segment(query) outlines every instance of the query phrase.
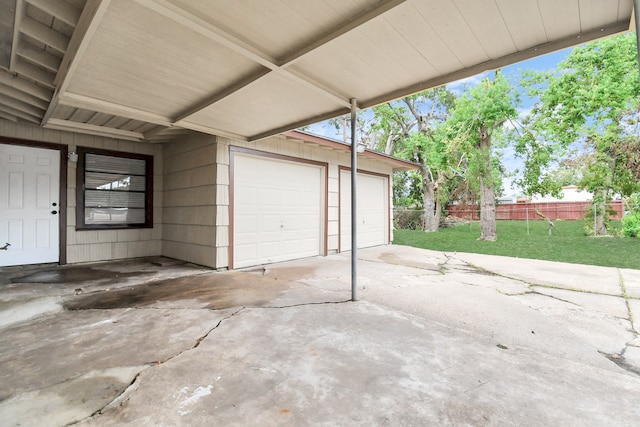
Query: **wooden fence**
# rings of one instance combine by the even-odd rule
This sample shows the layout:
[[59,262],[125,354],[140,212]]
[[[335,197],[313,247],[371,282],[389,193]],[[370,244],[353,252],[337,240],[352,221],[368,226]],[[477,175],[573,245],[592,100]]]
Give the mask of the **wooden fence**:
[[[578,202],[553,202],[501,204],[496,207],[496,219],[501,220],[538,220],[543,218],[535,214],[537,209],[550,219],[575,220],[584,218],[588,210],[594,209],[590,201]],[[454,217],[475,220],[479,220],[479,207],[476,205],[448,205],[446,208],[446,214]],[[623,216],[623,210],[622,201],[613,201],[609,205],[616,213],[611,219],[621,219]]]

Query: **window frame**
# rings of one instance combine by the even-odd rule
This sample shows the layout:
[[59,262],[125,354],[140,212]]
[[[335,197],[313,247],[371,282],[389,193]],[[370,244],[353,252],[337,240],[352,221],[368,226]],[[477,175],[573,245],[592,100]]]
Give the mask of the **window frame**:
[[[153,171],[153,156],[149,155],[85,147],[77,147],[78,160],[76,172],[76,230],[122,229],[130,229],[153,228],[153,182],[154,178]],[[108,156],[145,161],[145,219],[144,223],[93,224],[86,224],[85,219],[85,179],[86,165],[85,163],[87,154]]]

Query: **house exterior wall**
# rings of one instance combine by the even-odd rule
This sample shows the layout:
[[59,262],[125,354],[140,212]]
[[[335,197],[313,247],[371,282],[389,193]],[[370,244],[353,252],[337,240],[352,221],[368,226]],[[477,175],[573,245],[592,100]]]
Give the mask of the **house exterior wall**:
[[77,163],[68,162],[67,169],[66,240],[66,263],[78,263],[161,255],[162,247],[161,243],[163,231],[162,226],[163,181],[162,176],[162,145],[144,144],[101,137],[47,129],[34,125],[0,120],[0,135],[4,137],[66,145],[69,151],[76,151],[78,146],[152,155],[154,159],[154,202],[153,213],[154,221],[153,228],[140,229],[96,230],[76,230],[76,171]]
[[210,267],[216,267],[216,231],[217,209],[216,190],[218,179],[216,136],[197,133],[192,133],[179,138],[176,142],[164,143],[164,190],[162,255],[183,260]]
[[[63,145],[69,152],[76,151],[78,146],[151,155],[154,159],[154,228],[98,230],[76,230],[76,163],[68,162],[66,189],[66,263],[79,263],[162,255],[218,269],[224,269],[229,267],[231,222],[230,213],[230,146],[236,146],[301,159],[327,163],[326,254],[339,252],[339,181],[340,167],[350,167],[350,153],[282,136],[277,136],[254,142],[245,142],[193,132],[169,143],[159,144],[141,143],[47,129],[33,125],[0,120],[0,135],[9,138]],[[358,169],[392,177],[392,166],[381,161],[359,157]],[[393,210],[389,199],[389,229],[392,230]],[[389,178],[389,196],[392,183]]]

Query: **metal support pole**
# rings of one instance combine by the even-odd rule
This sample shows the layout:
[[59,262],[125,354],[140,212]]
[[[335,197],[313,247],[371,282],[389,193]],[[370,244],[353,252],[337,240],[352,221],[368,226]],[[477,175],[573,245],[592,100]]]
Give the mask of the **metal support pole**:
[[356,111],[357,107],[356,98],[350,99],[351,105],[351,273],[352,301],[357,301],[357,214],[357,166],[357,151],[356,130]]

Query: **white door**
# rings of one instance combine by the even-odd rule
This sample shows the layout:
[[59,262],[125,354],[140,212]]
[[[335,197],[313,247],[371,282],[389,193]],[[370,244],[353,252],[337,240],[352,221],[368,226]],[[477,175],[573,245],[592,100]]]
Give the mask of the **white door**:
[[59,261],[59,189],[60,151],[12,145],[0,144],[0,248],[9,243],[5,250],[0,250],[0,266],[32,264]]
[[[387,178],[382,176],[358,173],[357,178],[357,238],[358,248],[368,247],[387,244],[389,232],[388,207],[389,200]],[[340,176],[340,251],[346,251],[351,249],[351,172],[343,169]]]
[[234,153],[233,212],[233,267],[238,268],[318,255],[322,253],[324,222],[324,167],[316,165]]

